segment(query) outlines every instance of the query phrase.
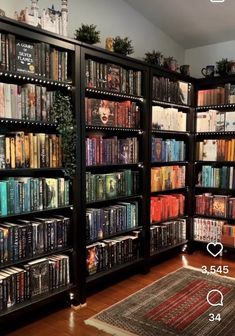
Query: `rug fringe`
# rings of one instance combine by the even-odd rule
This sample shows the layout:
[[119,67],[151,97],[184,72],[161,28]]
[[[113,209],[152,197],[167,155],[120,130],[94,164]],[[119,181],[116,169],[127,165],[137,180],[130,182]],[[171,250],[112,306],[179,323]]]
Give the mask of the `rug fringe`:
[[92,318],[89,319],[84,321],[86,325],[89,325],[94,327],[100,330],[110,334],[113,336],[138,336],[135,334],[131,333],[119,328],[108,324],[104,322],[99,321]]

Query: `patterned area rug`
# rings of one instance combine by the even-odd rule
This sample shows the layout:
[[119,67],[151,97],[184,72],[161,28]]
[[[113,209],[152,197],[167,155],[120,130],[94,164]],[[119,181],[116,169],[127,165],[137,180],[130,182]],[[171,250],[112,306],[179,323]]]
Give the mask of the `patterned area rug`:
[[[179,335],[188,336],[235,336],[235,279],[214,275],[203,275],[200,270],[189,268],[182,268],[168,275],[112,306],[106,309],[85,321],[85,323],[94,326],[99,329],[116,336],[138,335],[141,336],[175,336]],[[214,289],[220,290],[224,297],[224,306],[210,306],[206,299],[208,292]],[[221,315],[221,321],[209,322],[209,316],[211,313]],[[210,301],[214,304],[218,303],[220,299],[219,295],[216,293],[210,297]]]

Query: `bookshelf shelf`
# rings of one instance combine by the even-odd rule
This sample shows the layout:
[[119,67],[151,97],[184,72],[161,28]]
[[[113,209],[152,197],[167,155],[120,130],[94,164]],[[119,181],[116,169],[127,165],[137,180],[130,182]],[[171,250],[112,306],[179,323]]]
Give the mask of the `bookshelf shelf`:
[[109,235],[102,238],[100,238],[93,240],[87,241],[87,245],[88,245],[98,242],[102,241],[106,239],[110,239],[118,236],[130,233],[136,230],[142,229],[144,227],[140,226],[139,226],[125,230],[114,233]]
[[100,200],[88,202],[86,204],[87,208],[88,206],[97,205],[101,205],[103,204],[116,202],[121,201],[130,201],[138,198],[142,198],[142,196],[140,195],[134,195],[130,196],[122,196],[114,198],[110,198],[105,200]]
[[133,100],[143,101],[145,99],[141,96],[129,95],[127,94],[116,92],[111,91],[107,90],[102,90],[94,88],[87,88],[85,89],[86,93],[91,94],[95,94],[107,96],[111,99],[116,98],[128,99]]
[[33,298],[22,303],[17,304],[1,312],[0,313],[0,317],[2,318],[6,316],[6,315],[10,315],[17,312],[17,311],[30,308],[34,305],[38,304],[43,302],[45,304],[49,302],[54,297],[67,293],[76,287],[74,284],[70,284],[70,285],[59,288],[50,292],[46,293],[42,295],[39,295]]
[[166,219],[162,221],[154,222],[150,224],[151,226],[156,225],[163,224],[170,221],[175,221],[183,219],[188,219],[188,216],[187,215],[183,215],[183,216],[174,217],[167,219]]
[[117,132],[117,131],[124,132],[132,132],[140,134],[140,135],[143,134],[143,131],[140,129],[125,128],[117,127],[110,127],[94,126],[86,126],[86,130],[89,131],[93,131],[114,132],[112,131]]
[[9,71],[0,71],[0,80],[2,79],[6,79],[19,82],[19,81],[26,82],[30,82],[36,84],[61,88],[65,88],[69,90],[73,89],[72,88],[72,82],[70,81],[58,81],[47,78],[43,76],[38,76],[34,74],[28,73],[24,73]]
[[235,108],[235,104],[224,104],[220,105],[212,105],[204,106],[200,106],[196,108],[197,112],[202,112],[206,110],[213,109],[223,110],[226,109],[232,109],[230,108],[234,109]]
[[102,280],[105,277],[109,275],[117,273],[126,269],[127,270],[131,267],[138,267],[138,265],[141,265],[144,261],[143,257],[135,260],[130,262],[124,263],[113,268],[107,271],[99,272],[93,275],[87,276],[86,282],[89,284],[90,284],[98,280]]
[[66,253],[71,253],[73,252],[73,248],[69,247],[65,247],[57,249],[56,249],[43,253],[35,255],[31,257],[23,258],[19,260],[12,262],[1,263],[0,266],[0,270],[3,268],[7,267],[11,267],[11,266],[23,264],[36,259],[47,257],[53,254]]
[[235,165],[235,161],[196,161],[195,164],[202,165],[216,165],[216,166],[220,165],[227,166],[225,165],[230,166],[231,166]]
[[[235,252],[235,245],[234,247],[232,246],[227,245],[223,244],[223,249],[222,253],[229,251],[231,251]],[[193,239],[194,243],[206,245],[212,241],[197,240],[195,238],[194,241]]]
[[225,131],[227,132],[201,132],[195,133],[195,136],[198,137],[212,138],[217,137],[234,137],[235,135],[235,131],[233,132],[228,131],[230,132]]
[[183,188],[167,189],[169,190],[155,191],[151,192],[151,196],[153,196],[161,194],[168,194],[175,193],[188,192],[189,188],[187,187],[181,187]]
[[191,107],[187,105],[176,104],[174,103],[166,102],[153,99],[152,102],[155,105],[160,105],[168,107],[174,107],[188,110],[192,108]]
[[53,173],[64,172],[64,168],[6,168],[4,169],[0,169],[0,174],[17,174],[17,176],[20,176],[22,174],[30,174],[34,172],[39,172],[44,173],[51,172]]
[[223,220],[230,221],[234,223],[235,223],[235,218],[223,217],[210,215],[206,215],[198,214],[196,213],[194,216],[194,217],[199,218],[207,218],[212,219]]
[[201,192],[206,192],[217,193],[221,193],[225,194],[223,193],[234,194],[235,192],[235,190],[234,189],[222,188],[205,187],[200,186],[195,186],[195,190]]
[[151,254],[151,258],[153,258],[162,254],[163,253],[167,252],[171,250],[185,245],[189,242],[188,240],[184,240],[184,241],[177,244],[173,245],[160,249],[157,251]]
[[31,215],[40,214],[44,214],[49,213],[54,211],[54,212],[62,210],[73,210],[73,206],[72,205],[68,205],[68,206],[59,207],[51,209],[46,209],[34,211],[21,213],[5,215],[4,216],[0,216],[0,219],[12,218],[17,217],[21,217],[27,215],[27,216]]
[[86,170],[92,170],[109,169],[122,169],[138,168],[136,167],[141,168],[143,167],[143,163],[141,162],[137,163],[123,164],[116,164],[100,165],[96,165],[86,166]]
[[153,128],[152,133],[152,134],[167,135],[175,135],[173,136],[177,135],[188,136],[186,137],[190,136],[190,133],[189,132],[179,131],[163,130],[154,130]]
[[164,166],[179,165],[187,165],[188,163],[188,161],[170,161],[168,162],[152,162],[151,165],[153,167]]
[[23,125],[32,126],[30,125],[40,126],[44,126],[57,127],[57,123],[46,122],[30,120],[17,119],[7,118],[0,118],[0,123],[5,124],[10,124]]

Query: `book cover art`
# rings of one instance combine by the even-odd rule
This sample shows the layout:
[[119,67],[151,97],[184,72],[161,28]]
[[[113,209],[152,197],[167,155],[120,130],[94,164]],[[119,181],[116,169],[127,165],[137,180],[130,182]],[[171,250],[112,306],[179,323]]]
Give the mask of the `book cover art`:
[[153,153],[152,161],[155,162],[161,162],[162,160],[162,139],[160,138],[154,138],[153,141],[154,144]]
[[130,143],[128,139],[120,139],[119,142],[119,154],[118,152],[119,162],[121,164],[128,164],[130,162],[129,158],[130,152],[129,143]]
[[226,217],[227,213],[227,196],[218,195],[214,195],[213,202],[213,215],[219,217]]
[[49,261],[47,258],[43,258],[30,262],[26,265],[26,269],[29,269],[30,273],[31,296],[33,297],[47,292],[49,291]]
[[189,88],[189,84],[185,82],[180,81],[178,82],[179,86],[179,100],[181,104],[186,105],[188,104],[188,96]]
[[35,64],[34,55],[35,53],[34,48],[34,44],[27,42],[19,40],[16,40],[16,71],[30,73],[34,73],[35,71]]
[[46,191],[45,189],[46,197],[46,202],[45,207],[49,209],[50,208],[57,208],[58,206],[58,183],[57,179],[47,178],[45,180],[45,185]]
[[90,104],[89,105],[91,118],[91,122],[90,124],[94,126],[115,126],[114,114],[115,108],[115,103],[107,100],[93,99],[89,99]]
[[109,198],[113,198],[117,196],[117,177],[115,173],[111,174],[107,174],[105,175],[105,179],[106,197]]
[[94,245],[87,246],[87,257],[86,262],[88,275],[91,275],[96,273],[98,268],[99,259],[98,250],[98,244],[94,244]]
[[109,64],[108,67],[108,77],[107,75],[108,81],[108,90],[114,91],[116,92],[120,92],[120,67],[116,65],[112,64]]

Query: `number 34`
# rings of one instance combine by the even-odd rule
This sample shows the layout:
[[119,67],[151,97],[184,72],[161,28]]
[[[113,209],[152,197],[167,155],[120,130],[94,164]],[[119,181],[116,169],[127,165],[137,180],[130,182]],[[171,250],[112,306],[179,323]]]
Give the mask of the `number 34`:
[[216,315],[212,313],[210,314],[209,315],[209,321],[213,322],[214,321],[221,321],[221,315],[220,314],[216,314]]

